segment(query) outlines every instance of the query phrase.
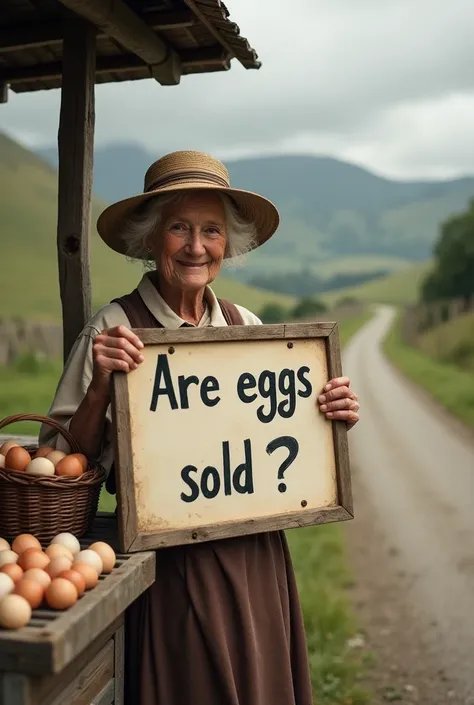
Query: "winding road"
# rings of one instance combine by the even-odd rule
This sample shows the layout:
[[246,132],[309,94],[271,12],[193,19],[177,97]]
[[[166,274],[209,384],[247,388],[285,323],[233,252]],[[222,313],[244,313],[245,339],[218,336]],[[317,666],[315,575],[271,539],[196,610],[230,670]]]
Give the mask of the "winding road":
[[382,526],[399,566],[410,579],[406,583],[406,597],[410,602],[426,643],[436,651],[439,661],[465,702],[470,702],[474,692],[474,438],[396,371],[383,355],[382,341],[393,320],[394,310],[389,307],[378,307],[374,316],[352,339],[344,352],[344,372],[349,375],[361,401],[361,420],[350,436],[351,464],[356,467],[359,485],[370,501],[375,516],[370,519]]

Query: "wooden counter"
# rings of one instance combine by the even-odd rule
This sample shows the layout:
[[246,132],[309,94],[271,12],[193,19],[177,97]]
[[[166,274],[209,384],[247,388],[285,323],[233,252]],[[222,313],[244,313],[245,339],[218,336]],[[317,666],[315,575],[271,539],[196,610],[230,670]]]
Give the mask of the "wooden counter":
[[[44,608],[34,610],[30,624],[17,631],[0,630],[0,705],[123,705],[124,614],[127,607],[153,583],[155,578],[155,555],[152,551],[130,555],[117,554],[116,568],[108,575],[102,576],[97,587],[87,593],[71,608],[63,613]],[[117,545],[115,516],[108,514],[98,514],[91,532],[80,541],[83,548],[98,540],[108,541],[116,550]]]

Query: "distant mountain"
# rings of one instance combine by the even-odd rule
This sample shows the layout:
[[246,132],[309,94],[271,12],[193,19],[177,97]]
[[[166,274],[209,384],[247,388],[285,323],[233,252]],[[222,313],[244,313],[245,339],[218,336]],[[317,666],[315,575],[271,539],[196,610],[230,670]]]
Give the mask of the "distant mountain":
[[[241,276],[251,277],[256,271],[275,272],[308,267],[319,273],[328,265],[332,272],[395,269],[408,261],[429,259],[441,222],[451,214],[463,210],[474,193],[474,177],[443,181],[402,182],[380,177],[363,168],[333,158],[306,156],[279,156],[227,162],[233,185],[262,193],[276,203],[283,218],[278,235],[249,258],[249,266],[243,269]],[[95,157],[94,192],[104,200],[111,201],[142,191],[145,170],[159,155],[148,153],[137,145],[121,144],[96,149]],[[56,164],[56,149],[42,150],[41,155]]]

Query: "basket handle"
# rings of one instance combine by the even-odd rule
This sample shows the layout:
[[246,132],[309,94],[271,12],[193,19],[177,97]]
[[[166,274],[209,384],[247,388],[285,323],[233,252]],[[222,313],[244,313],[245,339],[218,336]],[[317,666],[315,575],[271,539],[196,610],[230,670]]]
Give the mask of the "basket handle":
[[7,417],[0,421],[0,430],[8,425],[21,421],[37,421],[50,426],[60,433],[69,444],[74,453],[81,453],[81,449],[77,441],[68,430],[63,427],[60,423],[49,417],[33,414],[15,414]]

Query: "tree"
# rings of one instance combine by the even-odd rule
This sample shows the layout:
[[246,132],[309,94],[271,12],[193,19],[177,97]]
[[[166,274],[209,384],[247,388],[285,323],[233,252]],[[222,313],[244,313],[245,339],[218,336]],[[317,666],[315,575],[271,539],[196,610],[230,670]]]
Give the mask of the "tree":
[[261,310],[259,316],[263,323],[283,323],[288,316],[287,310],[284,307],[277,303],[267,303]]
[[321,301],[310,298],[303,298],[295,306],[291,313],[292,317],[298,319],[309,318],[325,312],[327,309],[326,305]]
[[464,213],[451,217],[441,227],[440,235],[434,249],[435,263],[434,269],[430,272],[422,283],[421,292],[421,298],[425,301],[432,301],[437,299],[471,297],[474,293],[474,200],[472,200],[468,210]]

